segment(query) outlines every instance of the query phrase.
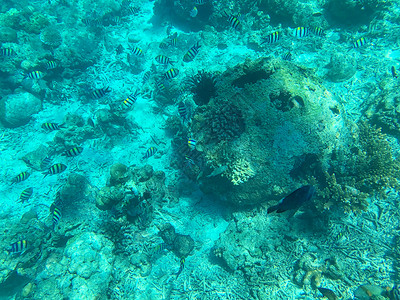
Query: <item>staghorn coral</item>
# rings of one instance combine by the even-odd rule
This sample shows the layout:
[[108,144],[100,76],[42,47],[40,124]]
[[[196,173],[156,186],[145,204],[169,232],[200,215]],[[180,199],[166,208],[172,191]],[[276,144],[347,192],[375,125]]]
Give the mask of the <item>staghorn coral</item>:
[[245,182],[256,174],[250,163],[244,159],[239,159],[234,162],[230,168],[230,172],[227,172],[226,175],[231,181],[234,185],[238,185]]

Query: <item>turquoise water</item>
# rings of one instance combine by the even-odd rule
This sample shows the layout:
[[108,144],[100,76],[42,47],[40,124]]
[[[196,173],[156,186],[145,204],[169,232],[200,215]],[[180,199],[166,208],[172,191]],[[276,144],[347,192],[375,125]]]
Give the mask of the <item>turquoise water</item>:
[[399,44],[399,4],[395,1],[351,1],[347,0],[307,1],[180,1],[51,0],[47,1],[5,1],[0,4],[0,147],[1,179],[0,299],[323,299],[399,299],[399,166],[400,98],[398,94]]

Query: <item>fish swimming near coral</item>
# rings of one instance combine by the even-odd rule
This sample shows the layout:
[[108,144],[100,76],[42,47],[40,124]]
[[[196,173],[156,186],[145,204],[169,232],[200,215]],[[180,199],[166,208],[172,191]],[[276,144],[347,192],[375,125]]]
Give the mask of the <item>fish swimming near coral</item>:
[[0,56],[7,57],[15,56],[16,54],[16,53],[13,49],[9,48],[1,48],[0,51]]
[[329,300],[337,300],[338,298],[336,294],[331,290],[326,288],[319,287],[318,289],[324,297],[325,297]]
[[23,204],[24,202],[29,200],[33,193],[33,189],[34,188],[30,187],[22,191],[22,193],[20,195],[18,203],[19,202]]
[[391,71],[393,78],[398,78],[397,72],[396,71],[395,66],[392,66],[391,69]]
[[26,239],[18,241],[10,245],[11,248],[6,251],[10,254],[21,254],[26,251],[28,247],[28,243]]
[[190,9],[189,15],[194,18],[195,17],[197,16],[198,12],[198,10],[196,6],[195,5],[192,9],[191,11]]
[[53,175],[61,173],[66,170],[67,166],[61,163],[57,163],[57,164],[52,165],[47,171],[43,173],[44,177],[42,178],[44,178],[48,175]]
[[53,230],[55,229],[60,220],[62,216],[62,214],[60,208],[59,208],[55,206],[54,206],[52,214],[52,218]]
[[366,38],[362,37],[353,42],[353,48],[358,48],[363,46],[367,44],[367,42]]
[[183,59],[184,62],[189,62],[193,61],[195,57],[196,57],[199,52],[199,48],[201,47],[198,41],[194,46],[190,48],[184,56]]
[[45,75],[45,73],[40,71],[33,71],[29,73],[28,72],[25,76],[25,80],[26,78],[33,79],[40,79],[44,77]]
[[173,61],[168,57],[163,55],[157,55],[155,58],[155,59],[158,63],[166,65],[171,64],[171,65],[175,62]]
[[267,43],[270,44],[277,42],[280,39],[281,35],[278,31],[276,31],[270,34],[265,38],[264,38],[262,43],[261,44]]
[[24,172],[22,172],[15,177],[12,181],[12,183],[19,183],[26,180],[30,175],[30,173],[26,171]]
[[230,14],[230,15],[225,12],[224,12],[227,17],[228,17],[228,21],[231,27],[236,30],[240,30],[241,28],[241,23],[239,19],[241,15],[239,14],[235,16],[236,15]]
[[191,150],[195,150],[196,148],[197,141],[196,140],[192,138],[188,138],[188,146],[190,149]]
[[133,47],[131,50],[131,53],[137,56],[144,56],[143,51],[141,48],[137,47]]
[[122,104],[123,108],[130,108],[137,100],[137,96],[139,95],[139,91],[137,89],[135,92],[131,94],[124,100]]
[[184,268],[185,260],[184,256],[182,259],[181,257],[180,263],[180,267],[177,273],[176,274],[176,278],[178,278],[178,277],[182,272]]
[[91,94],[91,97],[94,99],[99,99],[103,97],[108,94],[112,90],[108,87],[104,87],[99,89],[94,90]]
[[179,101],[178,108],[178,112],[183,121],[185,121],[187,117],[187,109],[185,104],[182,100],[180,103]]
[[214,177],[219,175],[225,172],[228,168],[228,166],[226,165],[222,165],[224,166],[221,166],[213,170],[211,174],[210,174],[205,177]]
[[49,131],[58,130],[62,128],[64,128],[64,124],[62,124],[46,122],[41,125],[41,129],[42,128]]
[[295,38],[296,37],[300,38],[308,36],[310,33],[310,29],[307,27],[299,27],[295,28],[292,32],[292,34]]
[[175,68],[172,68],[168,70],[164,75],[164,79],[169,80],[167,79],[172,79],[178,76],[179,74],[179,70]]
[[143,155],[143,159],[148,158],[152,156],[157,152],[157,148],[155,147],[150,147],[146,152],[144,156]]
[[296,190],[287,196],[285,197],[276,205],[268,208],[267,213],[271,213],[275,211],[278,213],[280,213],[284,212],[288,210],[295,210],[295,211],[303,204],[312,198],[315,192],[315,188],[314,187],[310,185],[306,185]]
[[74,157],[80,154],[81,152],[82,154],[83,148],[81,147],[74,147],[68,150],[63,153],[62,152],[62,156],[70,157]]
[[49,61],[47,62],[46,63],[46,68],[47,70],[51,70],[57,68],[58,66],[57,62],[55,61]]
[[323,29],[319,27],[315,26],[316,27],[312,27],[311,26],[310,31],[317,36],[322,37],[324,37],[326,35]]
[[285,53],[282,57],[283,60],[290,61],[292,60],[292,56],[291,52],[286,52],[288,53]]

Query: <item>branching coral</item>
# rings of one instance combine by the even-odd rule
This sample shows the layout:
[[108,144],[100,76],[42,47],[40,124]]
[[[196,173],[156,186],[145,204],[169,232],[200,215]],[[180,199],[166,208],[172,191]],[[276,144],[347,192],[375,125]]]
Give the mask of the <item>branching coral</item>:
[[235,161],[231,167],[231,172],[226,172],[228,177],[234,185],[238,185],[245,182],[256,174],[249,162],[243,159],[240,159]]
[[225,140],[231,140],[239,136],[244,132],[245,128],[244,119],[241,111],[236,105],[230,104],[226,101],[224,101],[212,106],[206,113],[205,120],[205,128],[208,137],[212,140],[218,141]]

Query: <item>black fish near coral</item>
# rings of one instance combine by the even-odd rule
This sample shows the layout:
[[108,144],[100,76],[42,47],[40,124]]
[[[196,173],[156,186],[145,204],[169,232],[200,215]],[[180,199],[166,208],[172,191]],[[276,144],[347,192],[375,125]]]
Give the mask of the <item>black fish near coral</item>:
[[276,205],[268,208],[267,213],[271,213],[275,211],[278,213],[280,213],[284,212],[288,210],[297,210],[301,205],[310,200],[313,196],[315,192],[315,188],[311,185],[307,185],[300,188],[296,190],[287,196],[285,197]]
[[44,178],[48,175],[53,175],[61,173],[66,170],[67,166],[61,163],[57,163],[57,164],[51,166],[47,171],[43,173],[44,175],[43,179]]
[[262,44],[266,43],[271,44],[276,42],[279,41],[279,40],[281,36],[279,32],[277,31],[274,32],[270,34],[265,38],[264,39],[262,43]]
[[9,250],[6,251],[10,254],[18,254],[22,253],[26,251],[28,247],[28,243],[27,240],[21,240],[16,242],[12,244],[11,245]]
[[91,97],[94,99],[99,99],[105,96],[110,92],[111,92],[111,89],[108,87],[104,87],[99,89],[94,90],[91,94]]
[[28,188],[22,191],[22,193],[21,193],[19,198],[19,202],[23,204],[25,202],[29,200],[33,193],[33,188],[31,187]]
[[81,147],[75,147],[73,148],[72,148],[68,150],[63,153],[62,152],[62,156],[70,157],[74,157],[80,154],[81,152],[82,154],[83,148]]
[[236,30],[240,30],[241,26],[241,23],[239,19],[240,15],[239,13],[237,16],[233,15],[234,14],[229,15],[225,12],[224,12],[227,17],[228,17],[228,21],[231,27]]
[[183,120],[186,120],[187,115],[187,111],[186,106],[183,101],[178,104],[178,112],[180,116]]
[[197,43],[192,47],[190,48],[184,56],[183,59],[184,62],[189,62],[193,61],[195,57],[196,57],[199,52],[199,48],[201,47],[199,43]]
[[157,152],[157,148],[155,147],[150,147],[146,152],[144,156],[143,155],[143,159],[148,158],[152,156]]
[[46,122],[41,125],[41,128],[49,131],[58,130],[62,128],[64,128],[64,124],[62,124]]
[[172,79],[178,76],[179,74],[179,70],[175,68],[173,68],[169,69],[164,75],[164,78],[168,80],[171,79]]
[[398,76],[396,70],[394,66],[392,66],[391,69],[391,71],[393,78],[398,78]]
[[367,44],[367,42],[366,38],[362,37],[357,40],[353,42],[353,48],[358,48],[363,46]]
[[26,180],[30,175],[30,173],[26,171],[24,172],[22,172],[15,177],[12,181],[12,183],[19,183]]
[[319,287],[318,289],[324,297],[325,297],[329,300],[337,300],[338,298],[336,294],[331,290],[326,288]]
[[0,56],[7,57],[15,56],[16,54],[16,53],[13,49],[9,48],[1,48],[0,51]]

